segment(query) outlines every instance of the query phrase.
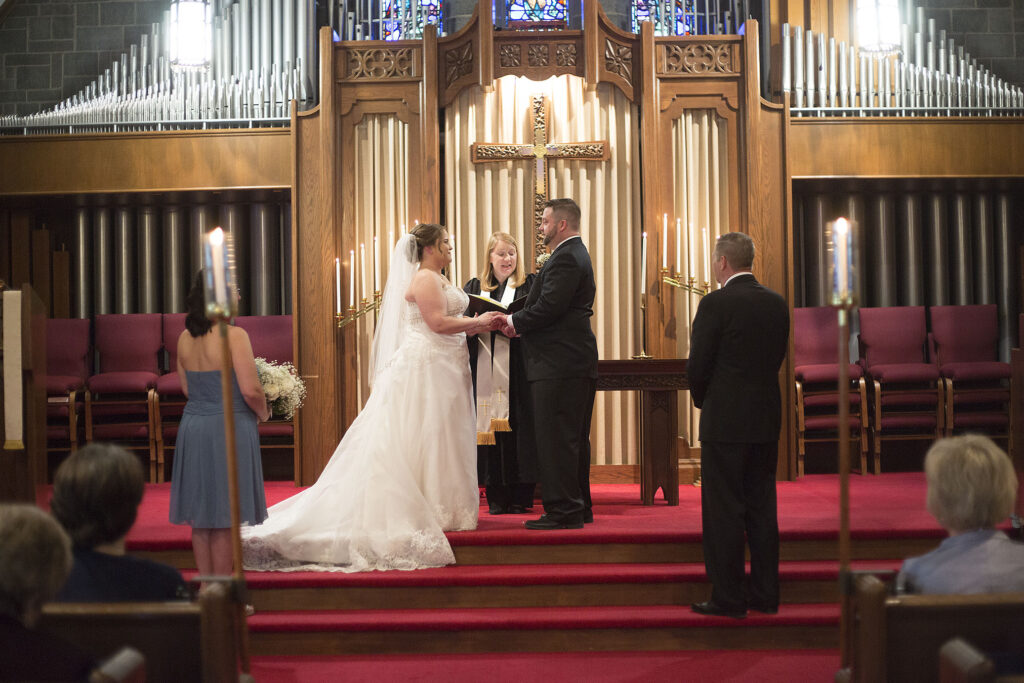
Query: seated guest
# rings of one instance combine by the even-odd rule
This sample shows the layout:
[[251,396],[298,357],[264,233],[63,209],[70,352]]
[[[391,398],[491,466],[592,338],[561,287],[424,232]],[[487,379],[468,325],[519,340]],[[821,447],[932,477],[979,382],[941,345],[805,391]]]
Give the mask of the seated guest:
[[0,681],[86,681],[94,665],[92,658],[68,642],[44,632],[34,630],[44,605],[51,600],[67,577],[71,564],[70,542],[67,535],[51,517],[33,505],[0,505]]
[[1008,456],[986,436],[966,435],[937,441],[928,451],[925,461],[928,510],[950,534],[933,552],[905,561],[897,579],[897,589],[903,592],[943,594],[962,594],[1024,591],[1024,545],[1011,540],[994,526],[1008,516],[1014,506],[1017,484],[1013,466]]
[[177,570],[169,566],[125,554],[125,538],[135,521],[144,486],[142,467],[136,457],[117,445],[92,443],[75,452],[60,465],[55,475],[51,511],[68,532],[73,542],[74,563],[68,580],[57,596],[58,601],[70,602],[158,601],[188,598],[185,582]]

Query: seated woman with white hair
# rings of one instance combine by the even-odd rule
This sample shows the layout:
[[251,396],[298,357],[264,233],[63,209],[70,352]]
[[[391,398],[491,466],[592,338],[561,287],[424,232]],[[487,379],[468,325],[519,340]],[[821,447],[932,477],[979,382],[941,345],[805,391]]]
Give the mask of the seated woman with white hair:
[[927,509],[950,534],[938,548],[922,556],[905,560],[897,579],[897,589],[902,592],[941,594],[968,594],[1024,591],[1024,545],[1014,541],[994,526],[1009,516],[1015,504],[1017,479],[1008,455],[987,437],[976,435],[966,435],[939,440],[933,444],[925,457],[925,472],[927,484]]

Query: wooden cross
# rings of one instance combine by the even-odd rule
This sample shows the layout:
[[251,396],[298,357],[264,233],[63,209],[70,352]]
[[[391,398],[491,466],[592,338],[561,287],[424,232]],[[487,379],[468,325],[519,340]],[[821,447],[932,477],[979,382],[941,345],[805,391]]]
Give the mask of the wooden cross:
[[609,158],[608,144],[604,141],[557,143],[548,142],[547,126],[548,102],[543,96],[534,96],[532,100],[533,144],[485,143],[473,143],[471,147],[471,158],[473,163],[482,163],[535,158],[534,221],[534,255],[535,261],[546,250],[539,230],[545,203],[548,199],[549,159],[570,159],[604,161]]

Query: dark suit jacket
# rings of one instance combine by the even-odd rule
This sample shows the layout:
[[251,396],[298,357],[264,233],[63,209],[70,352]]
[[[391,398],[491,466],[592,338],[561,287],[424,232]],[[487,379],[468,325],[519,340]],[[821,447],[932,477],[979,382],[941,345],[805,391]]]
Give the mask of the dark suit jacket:
[[512,315],[513,326],[524,341],[527,377],[530,381],[576,377],[596,378],[598,354],[596,340],[590,325],[596,288],[591,261],[587,250],[581,239],[573,238],[559,245],[539,272],[528,296],[524,309]]
[[700,440],[740,443],[764,443],[778,440],[781,423],[781,402],[778,373],[787,351],[789,330],[788,306],[781,296],[758,283],[752,275],[742,275],[732,280],[722,289],[711,292],[701,300],[692,325],[690,354],[687,365],[687,375],[694,404],[701,409]]

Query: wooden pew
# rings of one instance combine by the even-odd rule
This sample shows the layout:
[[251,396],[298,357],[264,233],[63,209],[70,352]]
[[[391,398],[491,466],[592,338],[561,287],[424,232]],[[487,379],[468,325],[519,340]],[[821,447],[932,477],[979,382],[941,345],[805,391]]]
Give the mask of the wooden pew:
[[995,662],[984,653],[965,640],[958,638],[954,638],[943,645],[939,654],[939,683],[1024,683],[1024,675],[1020,674],[997,675]]
[[215,682],[238,680],[238,656],[234,623],[237,610],[231,600],[226,585],[214,584],[194,602],[124,603],[52,603],[44,607],[40,628],[47,630],[79,646],[99,659],[106,658],[123,646],[128,646],[141,652],[146,661],[146,680],[152,682],[208,681]]
[[851,604],[852,619],[850,660],[852,669],[848,678],[841,672],[836,678],[863,683],[894,681],[902,683],[936,681],[939,677],[938,664],[940,648],[951,638],[962,637],[984,651],[1012,651],[1024,630],[1024,593],[969,595],[917,595],[891,596],[885,583],[871,575],[857,575],[854,579],[854,594]]

